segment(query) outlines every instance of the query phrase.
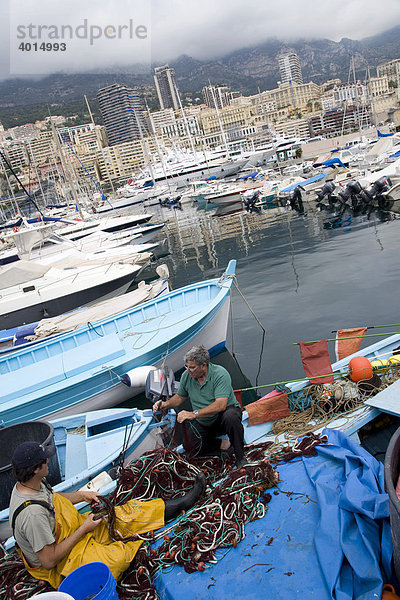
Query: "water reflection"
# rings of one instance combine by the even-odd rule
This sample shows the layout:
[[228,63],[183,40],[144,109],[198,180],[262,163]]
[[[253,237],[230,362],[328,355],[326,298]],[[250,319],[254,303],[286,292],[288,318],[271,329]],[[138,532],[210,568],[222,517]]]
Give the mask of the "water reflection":
[[[302,215],[282,207],[265,208],[258,214],[241,210],[219,214],[214,210],[198,210],[196,204],[184,203],[181,212],[158,206],[150,207],[154,214],[154,221],[166,221],[166,226],[159,236],[165,241],[163,248],[170,254],[163,259],[170,269],[172,286],[176,288],[198,281],[219,276],[231,258],[237,259],[237,278],[238,286],[266,330],[265,351],[261,361],[260,384],[293,379],[304,375],[297,347],[293,346],[293,342],[328,337],[331,330],[372,324],[379,318],[380,322],[398,322],[398,282],[400,278],[398,219],[382,222],[377,214],[353,216],[338,227],[326,227],[331,215],[318,210],[313,202],[306,204],[306,213]],[[259,369],[259,354],[262,332],[239,294],[234,290],[232,302],[235,353],[244,372],[254,385]]]

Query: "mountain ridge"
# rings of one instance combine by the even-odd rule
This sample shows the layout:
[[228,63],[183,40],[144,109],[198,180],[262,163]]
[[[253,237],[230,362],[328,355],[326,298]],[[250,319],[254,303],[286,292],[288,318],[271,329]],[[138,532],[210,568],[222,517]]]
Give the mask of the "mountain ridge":
[[[343,37],[338,43],[328,39],[316,39],[310,40],[300,39],[289,44],[276,38],[270,38],[261,44],[237,50],[215,60],[202,60],[183,55],[168,64],[175,69],[178,87],[183,95],[199,95],[203,86],[212,83],[222,83],[240,91],[245,95],[253,94],[260,90],[276,88],[280,78],[277,57],[283,51],[294,50],[299,56],[304,82],[313,81],[318,84],[334,78],[339,78],[344,82],[354,75],[349,73],[351,60],[353,57],[357,79],[366,79],[367,68],[371,67],[371,76],[378,64],[400,57],[400,25],[385,32],[358,41]],[[82,100],[84,95],[95,98],[98,89],[112,83],[124,83],[133,87],[141,86],[145,94],[153,98],[153,108],[155,108],[153,75],[149,70],[135,75],[129,72],[129,68],[121,68],[119,72],[109,73],[55,74],[39,79],[10,79],[0,82],[0,120],[11,113],[14,107],[22,107],[30,105],[39,105],[62,106],[77,100]]]

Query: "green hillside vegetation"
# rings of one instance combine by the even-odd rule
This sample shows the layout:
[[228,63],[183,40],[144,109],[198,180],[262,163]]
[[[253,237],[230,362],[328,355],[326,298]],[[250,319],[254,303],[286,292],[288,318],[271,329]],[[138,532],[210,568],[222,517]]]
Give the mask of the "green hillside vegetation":
[[[38,104],[0,108],[0,121],[6,129],[28,123],[34,123],[42,120],[51,115],[55,116],[62,115],[68,118],[67,126],[77,125],[89,122],[90,118],[86,103],[84,99],[65,102],[46,104]],[[95,123],[101,124],[102,122],[96,98],[88,98],[89,103]]]

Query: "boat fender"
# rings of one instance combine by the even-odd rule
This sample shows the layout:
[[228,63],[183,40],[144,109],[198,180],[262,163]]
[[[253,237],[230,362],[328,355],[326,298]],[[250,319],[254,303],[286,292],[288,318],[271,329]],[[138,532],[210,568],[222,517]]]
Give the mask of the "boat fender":
[[156,367],[152,366],[143,366],[132,369],[122,376],[121,381],[125,386],[145,389],[147,377],[150,372],[156,370]]
[[386,359],[376,359],[370,362],[374,373],[380,373],[386,371],[389,365],[389,361]]

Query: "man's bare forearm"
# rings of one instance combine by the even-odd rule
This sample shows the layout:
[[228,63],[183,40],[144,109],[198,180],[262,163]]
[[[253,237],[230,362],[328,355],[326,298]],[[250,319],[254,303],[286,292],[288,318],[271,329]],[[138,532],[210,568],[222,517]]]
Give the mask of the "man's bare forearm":
[[173,396],[166,401],[161,403],[161,404],[160,408],[165,409],[175,408],[181,405],[186,399],[186,398],[181,396],[177,394],[174,394]]

